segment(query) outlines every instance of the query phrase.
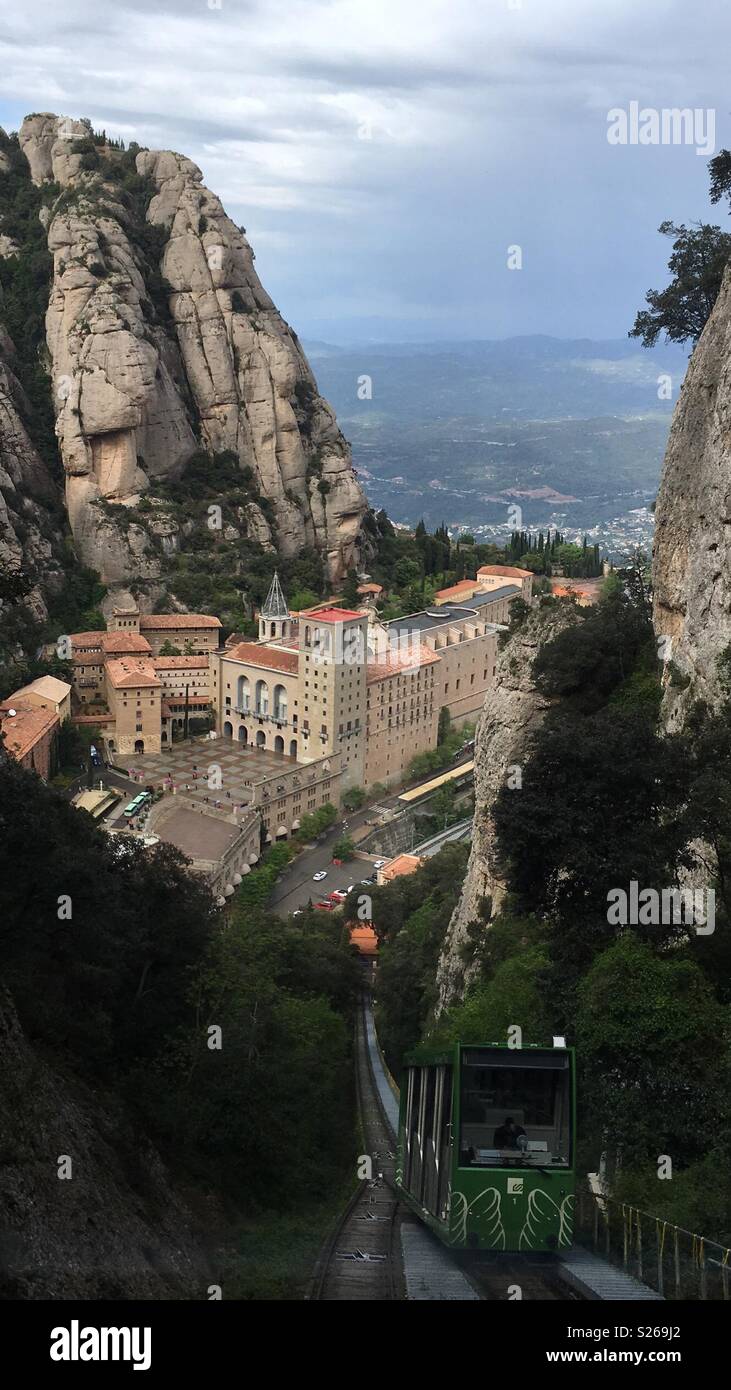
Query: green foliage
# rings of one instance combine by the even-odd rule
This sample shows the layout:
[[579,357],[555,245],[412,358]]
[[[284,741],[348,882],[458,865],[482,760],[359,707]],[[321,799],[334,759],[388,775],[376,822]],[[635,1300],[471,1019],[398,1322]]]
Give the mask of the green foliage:
[[337,840],[333,846],[332,855],[333,859],[339,859],[343,861],[349,861],[354,857],[356,848],[353,841],[350,837],[344,836]]
[[[292,920],[287,924],[249,907],[243,914],[235,910],[229,929],[213,936],[209,956],[196,986],[196,1013],[153,1080],[154,1123],[191,1169],[251,1204],[275,1203],[278,1210],[292,1209],[341,1179],[343,1165],[353,1155],[352,1086],[348,1027],[343,1014],[351,1012],[359,982],[359,970],[338,924],[310,915],[305,929]],[[219,1052],[208,1047],[208,1027],[221,1027],[224,1044]],[[157,1098],[166,1083],[162,1103]]]
[[312,589],[297,589],[288,594],[288,604],[292,612],[298,612],[316,605],[318,601],[318,596]]
[[336,808],[330,802],[311,813],[304,814],[300,820],[300,826],[295,838],[299,844],[305,844],[315,839],[334,824],[337,818]]
[[0,315],[18,353],[13,367],[24,389],[30,406],[25,423],[40,454],[56,478],[61,476],[54,422],[51,382],[45,366],[45,319],[52,274],[52,259],[48,251],[45,232],[38,218],[45,194],[33,185],[28,165],[16,139],[2,136],[0,148],[10,161],[9,172],[0,172],[0,232],[10,236],[18,244],[18,254],[0,259]]
[[702,1157],[711,1139],[730,1118],[724,1080],[727,1069],[728,1024],[726,1014],[697,965],[680,953],[660,958],[633,934],[627,932],[596,959],[579,987],[575,1037],[585,1084],[583,1102],[592,1132],[605,1128],[631,1164],[661,1152],[682,1155],[685,1163]]
[[452,729],[447,733],[443,741],[435,748],[417,755],[410,761],[407,776],[409,780],[426,776],[431,772],[436,773],[448,767],[454,760],[456,755],[461,749],[463,743],[474,737],[474,726],[466,723],[460,730]]
[[395,1073],[400,1071],[404,1055],[419,1042],[436,1002],[436,966],[446,930],[459,895],[468,853],[466,845],[447,845],[439,854],[431,858],[414,874],[396,879],[390,885],[372,889],[372,923],[383,944],[380,951],[377,987],[377,1004],[379,1036],[390,1066]]
[[[26,1032],[45,1046],[70,1051],[83,1071],[111,1081],[128,1076],[133,1067],[154,1058],[167,1032],[176,1028],[187,1015],[188,972],[205,948],[214,921],[208,889],[186,872],[181,854],[162,843],[149,852],[127,841],[113,843],[88,817],[0,753],[0,914],[4,980],[13,996]],[[59,900],[67,894],[73,911],[70,920],[58,919]]]
[[358,810],[363,806],[367,798],[367,794],[363,788],[359,786],[352,786],[343,795],[341,799],[345,809],[351,812]]
[[673,249],[668,266],[673,278],[664,291],[649,290],[646,299],[649,309],[639,311],[629,336],[639,338],[645,347],[652,347],[664,332],[666,342],[697,342],[714,307],[731,251],[731,235],[721,231],[720,227],[699,222],[689,227],[664,220],[659,229],[660,234],[673,238]]
[[267,902],[278,877],[292,857],[294,851],[291,843],[273,844],[260,863],[242,880],[234,899],[234,906],[237,912],[246,907],[263,906]]

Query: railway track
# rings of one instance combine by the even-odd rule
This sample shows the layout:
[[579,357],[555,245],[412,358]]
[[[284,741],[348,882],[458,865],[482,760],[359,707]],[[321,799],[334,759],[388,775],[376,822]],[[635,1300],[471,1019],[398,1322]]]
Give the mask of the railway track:
[[[385,1114],[374,1079],[373,1068],[381,1065],[377,1055],[369,1053],[364,1011],[358,1010],[355,1039],[356,1093],[364,1150],[372,1159],[372,1178],[362,1180],[323,1245],[313,1277],[309,1298],[316,1301],[395,1301],[424,1295],[418,1291],[423,1272],[432,1262],[437,1241],[425,1231],[426,1245],[409,1257],[406,1271],[401,1250],[400,1220],[417,1229],[420,1224],[400,1203],[393,1186],[395,1163],[395,1138]],[[550,1257],[448,1252],[439,1246],[439,1259],[445,1259],[452,1270],[461,1269],[482,1300],[565,1300],[575,1297],[561,1280]],[[456,1296],[449,1291],[450,1276],[431,1278],[432,1290],[426,1297],[439,1299]]]
[[363,1012],[359,1009],[356,1027],[356,1081],[358,1109],[365,1151],[372,1159],[372,1179],[363,1179],[325,1243],[314,1274],[310,1298],[317,1301],[390,1301],[404,1297],[402,1264],[398,1238],[398,1199],[393,1189],[395,1159],[394,1142],[383,1113],[374,1082],[368,1052]]
[[579,1295],[571,1290],[561,1279],[551,1256],[539,1257],[507,1255],[466,1255],[465,1266],[473,1282],[479,1289],[483,1299],[487,1301],[511,1301],[519,1298],[525,1301],[571,1301],[579,1299]]

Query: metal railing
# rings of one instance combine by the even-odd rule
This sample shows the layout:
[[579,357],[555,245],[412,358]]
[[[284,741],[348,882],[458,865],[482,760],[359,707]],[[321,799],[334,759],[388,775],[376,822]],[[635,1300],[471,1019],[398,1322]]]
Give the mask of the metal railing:
[[731,1249],[617,1199],[597,1194],[581,1186],[577,1188],[575,1236],[577,1241],[653,1288],[667,1300],[728,1300],[731,1296]]

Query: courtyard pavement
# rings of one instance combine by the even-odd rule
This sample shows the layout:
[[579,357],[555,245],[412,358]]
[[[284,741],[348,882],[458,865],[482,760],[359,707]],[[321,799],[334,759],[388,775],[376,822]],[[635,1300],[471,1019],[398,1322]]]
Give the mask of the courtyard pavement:
[[202,738],[175,745],[159,754],[116,755],[114,764],[142,786],[151,785],[181,792],[203,803],[232,809],[250,804],[254,784],[296,766],[296,759],[269,751],[245,748],[229,739],[220,738],[215,740]]

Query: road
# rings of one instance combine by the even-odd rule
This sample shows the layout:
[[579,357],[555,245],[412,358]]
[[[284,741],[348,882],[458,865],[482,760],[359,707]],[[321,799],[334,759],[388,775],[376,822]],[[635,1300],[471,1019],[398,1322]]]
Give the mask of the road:
[[[337,889],[346,889],[352,884],[357,884],[374,872],[372,865],[378,855],[355,859],[339,867],[332,865],[332,848],[337,839],[363,825],[373,813],[373,809],[367,807],[360,811],[347,815],[344,821],[334,827],[310,850],[305,850],[284,870],[270,897],[269,904],[279,916],[285,916],[297,909],[306,907],[310,898],[313,903],[325,898],[327,894]],[[411,787],[398,789],[394,794],[380,799],[378,805],[397,809],[399,793]],[[326,869],[328,877],[319,883],[312,882],[314,873]],[[455,768],[472,759],[474,753],[468,752],[464,757],[452,764]],[[416,786],[432,780],[439,773],[432,773],[411,785]]]
[[[373,865],[377,855],[354,859],[339,867],[332,864],[332,848],[338,839],[364,825],[373,814],[373,807],[366,807],[359,811],[348,814],[320,838],[319,842],[296,857],[283,872],[272,893],[269,904],[277,915],[285,917],[297,909],[306,907],[309,901],[318,902],[336,889],[346,889],[352,884],[358,884],[374,872]],[[110,824],[120,813],[122,806],[141,788],[128,778],[108,768],[94,768],[93,786],[98,787],[100,781],[120,792],[123,799],[102,823]],[[87,778],[85,773],[63,792],[70,799],[78,791],[87,787]],[[380,799],[379,806],[397,808],[399,793],[408,788],[400,788],[391,795]],[[313,875],[320,870],[327,871],[327,878],[318,883],[313,881]],[[412,785],[416,786],[431,780],[436,774],[432,773]],[[454,767],[471,759],[472,753],[467,753]]]
[[[378,856],[369,857],[369,861],[358,857],[339,867],[332,864],[332,848],[338,839],[365,824],[366,818],[372,814],[372,810],[366,809],[351,814],[321,837],[320,842],[301,854],[284,870],[270,897],[269,904],[279,916],[285,916],[297,909],[306,907],[309,900],[317,902],[336,889],[346,889],[352,884],[356,884],[374,872],[373,862]],[[313,882],[313,874],[321,870],[327,871],[327,878],[319,883]]]

